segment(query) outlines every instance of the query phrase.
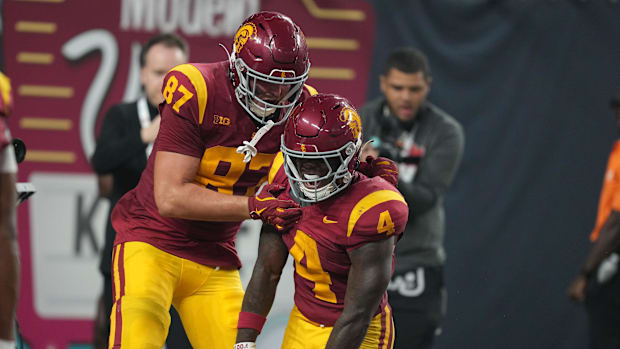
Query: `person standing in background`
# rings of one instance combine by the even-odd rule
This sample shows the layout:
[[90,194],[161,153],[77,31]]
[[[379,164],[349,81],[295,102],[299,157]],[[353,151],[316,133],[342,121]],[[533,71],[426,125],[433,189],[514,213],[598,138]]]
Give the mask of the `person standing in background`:
[[395,271],[388,288],[389,299],[392,306],[396,333],[395,348],[412,348],[423,349],[432,347],[436,335],[440,333],[440,322],[446,306],[446,293],[444,282],[445,251],[443,246],[445,225],[444,196],[454,178],[460,163],[464,149],[464,133],[461,125],[452,117],[427,100],[432,80],[430,69],[426,56],[415,48],[400,48],[391,53],[380,77],[380,86],[383,96],[369,102],[359,110],[365,132],[364,141],[374,141],[367,145],[362,155],[363,160],[367,155],[387,157],[398,163],[399,171],[398,188],[409,205],[409,220],[402,238],[396,249]]
[[[590,345],[590,349],[620,349],[620,274],[618,270],[620,262],[620,140],[616,140],[610,153],[599,202],[598,214],[594,229],[590,234],[591,246],[586,258],[577,275],[570,285],[567,292],[569,297],[575,301],[584,303],[588,314]],[[620,89],[611,103],[617,126],[620,131]]]
[[6,119],[10,114],[12,106],[12,97],[9,79],[0,71],[0,349],[15,349],[15,313],[19,291],[19,265],[15,223],[15,209],[17,200],[16,185],[17,164]]
[[[150,38],[143,46],[139,58],[141,67],[140,78],[144,93],[137,101],[113,105],[106,114],[91,162],[94,170],[99,175],[100,195],[108,197],[110,201],[110,210],[106,227],[104,247],[101,256],[100,269],[104,282],[102,300],[95,327],[95,342],[98,348],[106,348],[109,334],[110,316],[113,300],[112,291],[111,268],[112,247],[116,234],[110,220],[110,214],[117,201],[127,192],[136,186],[145,167],[155,139],[159,130],[160,118],[158,106],[164,99],[161,90],[164,77],[169,70],[176,66],[187,62],[189,56],[187,43],[175,34],[159,34]],[[177,315],[172,327],[179,331],[171,331],[170,335],[184,337]]]

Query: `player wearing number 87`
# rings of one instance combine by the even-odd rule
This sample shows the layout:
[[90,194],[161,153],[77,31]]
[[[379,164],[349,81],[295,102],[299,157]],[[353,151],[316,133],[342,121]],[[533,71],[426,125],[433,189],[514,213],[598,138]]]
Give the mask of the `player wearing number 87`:
[[241,265],[235,249],[235,237],[242,220],[253,218],[285,228],[300,218],[301,211],[293,201],[277,199],[266,192],[255,198],[256,188],[267,179],[270,164],[278,152],[285,119],[294,105],[315,90],[304,85],[310,66],[307,47],[301,30],[286,16],[273,12],[260,12],[245,20],[238,30],[228,59],[217,63],[179,65],[170,70],[164,79],[162,90],[164,101],[160,106],[161,126],[150,157],[136,188],[122,197],[112,213],[112,223],[117,233],[113,261],[114,304],[111,317],[110,348],[162,348],[170,322],[168,311],[172,303],[178,311],[193,348],[230,348],[234,345],[237,321],[243,295],[238,269]]
[[369,178],[356,171],[361,143],[361,124],[358,114],[345,98],[328,94],[318,94],[308,98],[292,112],[282,137],[281,153],[274,161],[269,174],[269,183],[285,187],[277,199],[294,200],[302,205],[303,216],[290,230],[282,234],[266,224],[261,231],[258,257],[250,282],[247,288],[238,322],[237,348],[252,348],[273,301],[277,284],[289,252],[295,260],[295,306],[291,313],[281,348],[393,348],[394,329],[386,291],[393,269],[393,250],[406,225],[409,210],[404,199],[395,187],[379,177]]

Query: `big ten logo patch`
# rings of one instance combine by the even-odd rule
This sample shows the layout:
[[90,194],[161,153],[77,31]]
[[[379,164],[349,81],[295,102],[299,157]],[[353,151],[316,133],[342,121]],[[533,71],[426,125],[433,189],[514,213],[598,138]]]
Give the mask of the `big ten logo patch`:
[[213,119],[214,124],[226,126],[229,126],[231,122],[230,119],[230,118],[224,116],[218,115],[214,115],[214,121]]
[[252,23],[247,23],[240,28],[235,35],[234,42],[235,53],[239,54],[241,50],[247,41],[254,36],[255,36],[257,31],[255,25]]
[[361,121],[359,116],[355,110],[348,107],[346,107],[341,110],[339,117],[339,120],[344,123],[350,128],[352,135],[356,138],[360,137],[361,131]]

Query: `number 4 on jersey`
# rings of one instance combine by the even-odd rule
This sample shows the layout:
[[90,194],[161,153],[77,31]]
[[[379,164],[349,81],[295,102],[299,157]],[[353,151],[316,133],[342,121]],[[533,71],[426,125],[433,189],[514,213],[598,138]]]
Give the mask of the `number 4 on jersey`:
[[190,99],[193,97],[193,93],[191,93],[182,83],[179,87],[178,79],[174,76],[170,76],[163,91],[163,95],[166,101],[169,105],[172,101],[174,93],[178,89],[184,95],[174,103],[173,108],[176,112],[179,112],[180,107]]
[[387,233],[387,235],[392,235],[395,231],[395,227],[388,210],[387,210],[380,213],[379,219],[377,227],[377,230],[379,234],[383,233]]
[[[302,231],[298,229],[294,239],[295,243],[290,250],[290,254],[294,257],[296,266],[296,272],[302,277],[310,281],[315,283],[314,292],[316,298],[332,303],[337,303],[336,294],[330,288],[331,283],[331,278],[328,272],[324,271],[322,267],[317,247],[316,241]],[[306,267],[301,262],[304,256],[306,257]]]

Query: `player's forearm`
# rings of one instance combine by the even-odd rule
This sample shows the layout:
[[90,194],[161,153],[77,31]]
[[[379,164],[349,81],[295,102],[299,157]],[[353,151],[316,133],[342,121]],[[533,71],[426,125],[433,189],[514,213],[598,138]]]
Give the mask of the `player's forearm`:
[[[266,317],[269,312],[274,300],[277,286],[280,276],[279,274],[275,275],[269,273],[261,267],[254,269],[251,280],[247,287],[242,306],[242,312],[248,312],[261,315]],[[237,342],[255,342],[259,333],[257,330],[248,328],[239,328],[237,336]]]
[[620,247],[620,212],[613,210],[608,219],[601,230],[597,241],[592,246],[585,261],[581,271],[585,275],[592,275],[602,261],[611,253]]
[[[257,314],[266,317],[269,312],[274,300],[277,287],[283,268],[288,256],[288,251],[281,238],[280,234],[275,231],[271,226],[263,225],[259,242],[258,257],[252,273],[251,279],[247,287],[242,305],[242,312],[247,312]],[[239,328],[237,338],[237,343],[244,342],[255,342],[260,331],[252,328]]]
[[0,229],[0,321],[0,339],[5,340],[13,340],[13,331],[14,317],[18,292],[18,284],[19,266],[17,252],[17,245],[15,239],[10,237],[15,233],[5,231],[5,229]]
[[235,222],[249,219],[248,198],[244,196],[229,195],[220,193],[205,188],[195,183],[187,183],[179,185],[171,186],[155,189],[155,197],[159,212],[161,216],[194,220],[226,222]]
[[367,332],[370,321],[371,315],[363,313],[360,313],[348,315],[343,312],[335,324],[326,346],[325,349],[338,349],[359,348],[359,346],[362,342]]

